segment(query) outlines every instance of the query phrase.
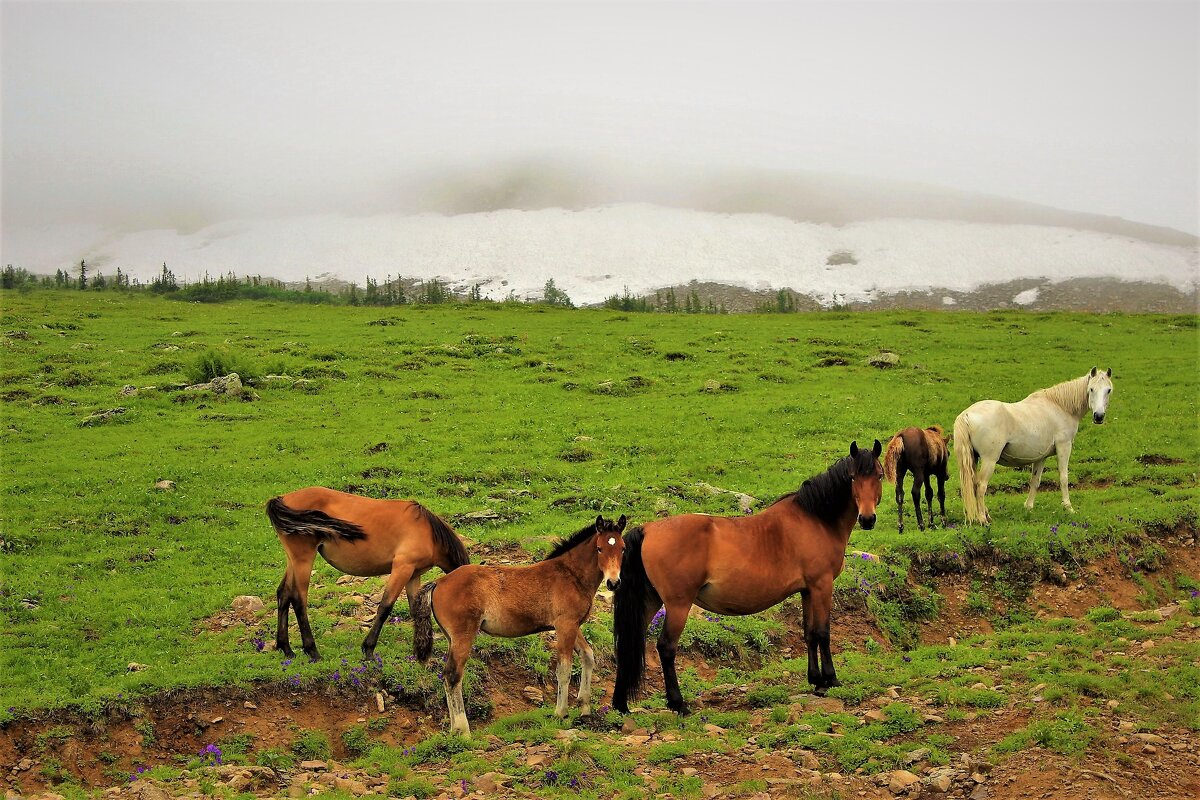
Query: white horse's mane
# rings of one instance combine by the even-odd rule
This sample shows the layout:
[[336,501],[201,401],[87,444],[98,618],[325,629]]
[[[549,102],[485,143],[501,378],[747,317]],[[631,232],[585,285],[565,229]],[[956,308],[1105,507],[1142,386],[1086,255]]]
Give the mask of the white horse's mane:
[[1087,408],[1087,389],[1090,375],[1085,374],[1081,377],[1063,382],[1051,387],[1045,388],[1031,393],[1029,397],[1041,396],[1051,400],[1061,407],[1066,412],[1076,417],[1082,417]]

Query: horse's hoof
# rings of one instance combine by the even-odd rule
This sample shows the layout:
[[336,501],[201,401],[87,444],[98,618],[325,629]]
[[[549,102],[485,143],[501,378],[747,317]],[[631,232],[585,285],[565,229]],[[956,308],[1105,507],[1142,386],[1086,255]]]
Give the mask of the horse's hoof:
[[295,658],[295,653],[289,646],[285,646],[281,647],[277,645],[277,650],[283,653],[286,657],[291,658]]
[[315,651],[308,653],[306,650],[306,654],[312,663],[321,661],[321,657],[319,653]]

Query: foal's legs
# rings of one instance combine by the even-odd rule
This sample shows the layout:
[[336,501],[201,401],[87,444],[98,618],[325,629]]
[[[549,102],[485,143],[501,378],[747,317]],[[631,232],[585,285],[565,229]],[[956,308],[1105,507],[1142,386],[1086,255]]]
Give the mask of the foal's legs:
[[925,496],[928,512],[929,526],[932,528],[934,524],[933,499],[933,490],[931,480],[931,474],[926,472],[924,476],[924,482]]
[[895,495],[897,507],[898,521],[898,532],[902,534],[904,529],[903,520],[903,485],[907,467],[904,463],[900,463],[897,468]]
[[668,708],[682,715],[687,714],[688,710],[680,692],[675,663],[679,639],[684,628],[691,605],[690,601],[671,600],[663,602],[666,613],[663,627],[657,642],[657,647],[664,676],[665,690]]
[[283,652],[289,658],[294,658],[294,652],[290,645],[288,628],[289,624],[289,609],[291,602],[291,567],[290,562],[277,591],[277,605],[278,609],[277,624],[276,649]]
[[[947,479],[947,475],[943,472],[936,475],[938,484],[937,495],[939,501],[941,521],[944,528],[946,524],[945,497],[945,483]],[[932,507],[931,507],[930,515],[932,519]]]
[[[555,627],[558,660],[556,672],[557,684],[557,692],[555,712],[555,717],[562,718],[567,715],[571,672],[574,651],[576,647],[576,637],[582,638],[579,633],[578,627],[571,623],[566,623]],[[583,682],[581,677],[581,692]]]
[[1032,463],[1030,482],[1029,485],[1029,493],[1024,505],[1027,510],[1032,509],[1034,505],[1034,500],[1041,480],[1044,467],[1045,459]]
[[461,630],[454,634],[443,628],[449,639],[448,650],[444,665],[443,678],[452,733],[457,733],[465,737],[470,737],[470,729],[466,713],[462,690],[463,673],[478,629],[477,623],[473,631]]
[[592,675],[595,663],[594,652],[584,637],[582,631],[579,631],[576,638],[575,650],[580,653],[581,661],[581,674],[578,698],[581,716],[589,716],[591,712],[591,687]]
[[395,560],[392,565],[392,570],[385,585],[374,622],[361,647],[364,659],[371,659],[383,626],[386,622],[402,589],[408,586],[410,605],[415,594],[412,588],[415,581],[419,592],[419,575],[408,560]]
[[925,524],[922,516],[921,495],[922,486],[928,479],[921,469],[913,469],[913,481],[911,491],[911,495],[917,520],[919,530],[925,530]]

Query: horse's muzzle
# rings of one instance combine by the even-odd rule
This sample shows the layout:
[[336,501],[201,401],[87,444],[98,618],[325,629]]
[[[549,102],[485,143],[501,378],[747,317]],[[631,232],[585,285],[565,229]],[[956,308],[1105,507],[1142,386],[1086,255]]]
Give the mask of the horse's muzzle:
[[1096,424],[1102,424],[1105,418],[1105,413],[1093,413],[1093,419]]
[[868,516],[864,515],[860,515],[858,519],[860,527],[864,530],[871,530],[875,526],[877,515],[872,514]]
[[606,581],[606,584],[609,590],[614,591],[618,589],[621,582],[620,577],[614,581],[610,580]]

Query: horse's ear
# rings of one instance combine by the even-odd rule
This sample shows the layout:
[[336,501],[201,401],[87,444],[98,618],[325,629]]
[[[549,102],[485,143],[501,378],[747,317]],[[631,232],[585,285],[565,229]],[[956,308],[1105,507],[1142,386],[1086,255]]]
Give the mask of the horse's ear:
[[858,453],[858,447],[856,441],[852,441],[849,452],[851,457],[856,457]]
[[618,532],[622,531],[626,528],[627,520],[626,515],[622,514],[619,518],[617,522],[617,526]]
[[1112,373],[1111,367],[1107,369],[1106,374],[1109,377],[1111,377]]
[[603,515],[598,515],[596,519],[595,526],[599,528],[603,527],[604,523]]
[[1097,369],[1094,365],[1092,369],[1091,369],[1089,377],[1095,377],[1097,373]]
[[882,446],[880,440],[876,439],[873,446],[873,455],[877,458],[881,455],[882,451]]

